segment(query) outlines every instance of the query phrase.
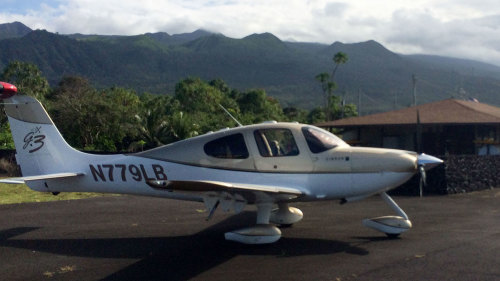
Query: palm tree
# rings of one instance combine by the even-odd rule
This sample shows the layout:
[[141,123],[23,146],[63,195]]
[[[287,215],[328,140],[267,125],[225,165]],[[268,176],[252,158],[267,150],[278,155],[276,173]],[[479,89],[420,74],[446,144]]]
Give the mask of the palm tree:
[[316,75],[316,80],[320,82],[322,86],[323,96],[324,100],[324,104],[325,108],[327,107],[328,103],[328,94],[327,92],[328,90],[329,74],[325,72]]
[[329,78],[330,80],[327,85],[328,89],[327,94],[327,106],[325,112],[326,117],[326,121],[330,121],[331,117],[331,109],[332,103],[331,105],[333,91],[336,87],[336,82],[335,84],[334,78],[339,66],[342,64],[344,64],[348,61],[348,57],[346,53],[341,52],[337,52],[332,59],[335,64],[335,67],[333,68],[331,76]]
[[335,66],[332,72],[331,79],[332,83],[334,81],[334,77],[338,68],[341,64],[345,64],[348,60],[348,57],[346,53],[341,52],[337,52],[332,59],[335,64]]

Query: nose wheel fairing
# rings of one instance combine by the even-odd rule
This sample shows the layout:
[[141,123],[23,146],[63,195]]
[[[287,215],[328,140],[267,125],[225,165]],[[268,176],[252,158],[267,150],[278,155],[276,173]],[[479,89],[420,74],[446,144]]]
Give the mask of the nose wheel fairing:
[[390,237],[395,237],[404,232],[408,231],[412,226],[412,224],[407,215],[386,192],[380,194],[381,198],[400,216],[386,216],[378,217],[370,219],[364,219],[362,222],[364,226],[371,228],[380,232],[384,233]]
[[398,216],[381,216],[383,217],[378,217],[370,219],[364,219],[362,222],[364,226],[371,228],[384,233],[390,237],[396,236],[410,229],[412,225],[411,221]]

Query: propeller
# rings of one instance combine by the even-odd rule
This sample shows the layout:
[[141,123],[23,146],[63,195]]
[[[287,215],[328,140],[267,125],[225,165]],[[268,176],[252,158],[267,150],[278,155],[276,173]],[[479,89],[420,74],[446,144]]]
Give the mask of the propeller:
[[427,185],[426,182],[426,171],[433,168],[438,165],[444,162],[443,161],[443,160],[433,156],[425,154],[426,153],[422,153],[417,156],[417,164],[418,170],[420,174],[420,178],[419,187],[420,197],[422,197],[423,193],[423,187]]
[[424,166],[422,165],[423,166],[418,166],[419,174],[420,172],[419,190],[419,196],[422,197],[423,195],[423,187],[426,186],[427,186],[426,179],[426,174]]
[[[417,108],[416,113],[416,119],[417,117],[416,126],[416,136],[417,152],[422,155],[422,126],[421,124],[419,111]],[[421,198],[423,195],[423,187],[426,186],[426,175],[424,166],[418,160],[418,170],[420,175],[419,186],[419,194]]]

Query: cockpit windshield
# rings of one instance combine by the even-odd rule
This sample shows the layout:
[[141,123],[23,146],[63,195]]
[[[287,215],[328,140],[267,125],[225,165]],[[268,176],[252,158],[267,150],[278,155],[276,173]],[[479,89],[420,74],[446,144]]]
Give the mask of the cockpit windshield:
[[304,126],[302,130],[308,146],[312,153],[320,153],[336,147],[341,146],[347,145],[345,142],[333,134],[325,130],[314,127]]

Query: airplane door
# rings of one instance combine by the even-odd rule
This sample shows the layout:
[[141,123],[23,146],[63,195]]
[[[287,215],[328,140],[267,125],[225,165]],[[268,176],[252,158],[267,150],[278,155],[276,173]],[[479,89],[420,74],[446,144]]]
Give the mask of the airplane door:
[[255,166],[258,171],[269,172],[312,172],[313,166],[311,157],[302,135],[299,131],[286,128],[263,128],[252,131],[251,141],[249,141],[253,156],[254,156]]

